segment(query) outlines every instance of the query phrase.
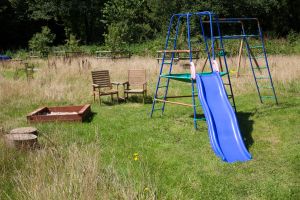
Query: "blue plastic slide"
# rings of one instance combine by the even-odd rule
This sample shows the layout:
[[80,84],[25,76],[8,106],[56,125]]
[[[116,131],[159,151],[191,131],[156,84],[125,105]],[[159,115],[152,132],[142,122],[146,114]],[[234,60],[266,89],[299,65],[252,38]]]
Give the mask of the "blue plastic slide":
[[196,74],[196,79],[199,99],[201,103],[208,126],[208,130],[211,144],[214,151],[216,155],[220,157],[223,161],[228,162],[234,162],[238,161],[242,162],[247,161],[251,159],[251,155],[247,150],[242,139],[239,128],[235,113],[228,99],[222,80],[218,72],[214,72],[207,75]]

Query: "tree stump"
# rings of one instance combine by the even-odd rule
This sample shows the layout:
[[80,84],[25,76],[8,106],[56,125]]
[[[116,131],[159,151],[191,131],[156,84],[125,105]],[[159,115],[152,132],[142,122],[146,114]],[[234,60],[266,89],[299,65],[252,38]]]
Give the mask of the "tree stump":
[[33,134],[37,136],[38,134],[38,132],[36,128],[32,127],[19,127],[21,128],[16,128],[10,131],[10,134]]
[[11,148],[24,149],[32,149],[36,147],[37,143],[37,136],[33,134],[20,134],[16,133],[14,134],[8,134],[4,135],[5,142],[7,146]]

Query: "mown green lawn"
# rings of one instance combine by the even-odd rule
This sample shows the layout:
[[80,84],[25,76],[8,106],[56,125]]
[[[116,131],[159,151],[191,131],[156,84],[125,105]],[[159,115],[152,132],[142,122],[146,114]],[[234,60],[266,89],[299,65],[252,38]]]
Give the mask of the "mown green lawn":
[[[38,154],[54,147],[60,149],[60,154],[64,156],[73,145],[77,145],[80,150],[94,143],[99,154],[99,173],[113,168],[118,177],[117,182],[112,178],[105,181],[108,187],[97,193],[97,198],[124,199],[131,197],[118,194],[127,188],[131,188],[136,199],[274,199],[300,199],[300,193],[300,138],[299,134],[300,126],[300,94],[294,92],[282,91],[279,95],[280,104],[276,106],[271,104],[261,105],[258,101],[257,95],[250,93],[236,96],[239,123],[241,131],[246,141],[246,145],[253,157],[250,162],[229,164],[222,161],[214,155],[210,145],[205,122],[198,122],[199,130],[195,131],[193,127],[191,108],[178,106],[168,105],[162,118],[157,112],[153,118],[149,118],[151,104],[134,103],[108,104],[101,106],[97,103],[92,104],[93,117],[91,122],[79,123],[47,123],[34,125],[43,133],[39,139],[42,148],[31,153],[17,152],[10,150],[2,151],[0,166],[1,177],[0,184],[1,199],[20,199],[20,193],[25,193],[22,198],[30,197],[16,182],[15,178],[17,173],[28,175],[31,168],[37,168],[30,160]],[[18,105],[8,108],[1,104],[1,120],[17,120],[19,126],[26,125],[25,115],[37,107],[37,105],[26,106]],[[51,180],[44,180],[40,180],[54,184]],[[101,191],[108,193],[104,198]],[[78,162],[85,166],[84,160]],[[91,180],[97,181],[96,175]]]

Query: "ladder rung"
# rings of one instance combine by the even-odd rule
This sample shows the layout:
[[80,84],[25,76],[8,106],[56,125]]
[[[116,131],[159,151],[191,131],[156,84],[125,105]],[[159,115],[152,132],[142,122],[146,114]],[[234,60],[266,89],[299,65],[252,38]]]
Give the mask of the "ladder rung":
[[260,67],[252,68],[258,70],[263,69],[267,69],[267,66],[264,66]]
[[163,99],[156,98],[153,100],[160,102],[174,104],[179,105],[192,107],[196,107],[196,105],[183,103],[184,102],[177,102],[165,100]]
[[275,99],[275,97],[273,96],[261,96],[261,98],[266,99]]
[[257,79],[269,79],[269,77],[261,76],[257,77],[255,78]]
[[163,62],[163,64],[172,64],[172,62]]
[[160,110],[162,110],[162,108],[157,108],[153,109],[153,111]]
[[258,86],[259,88],[266,89],[274,89],[270,86]]
[[257,45],[253,46],[249,46],[249,48],[253,49],[258,48],[263,48],[263,46],[261,45]]
[[163,88],[168,86],[160,86],[157,88]]

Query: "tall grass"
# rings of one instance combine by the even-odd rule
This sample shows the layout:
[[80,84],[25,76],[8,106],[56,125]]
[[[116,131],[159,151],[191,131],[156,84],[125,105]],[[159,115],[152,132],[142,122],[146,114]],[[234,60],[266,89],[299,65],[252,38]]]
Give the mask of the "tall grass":
[[80,199],[84,200],[95,199],[138,199],[142,197],[146,197],[150,199],[154,199],[153,194],[145,193],[142,189],[139,193],[139,190],[130,179],[122,178],[117,173],[111,165],[107,167],[102,166],[100,161],[101,151],[96,143],[84,145],[77,145],[73,144],[66,149],[60,148],[56,149],[50,148],[43,149],[38,152],[33,152],[28,155],[27,161],[28,165],[24,165],[22,169],[16,171],[13,179],[16,186],[17,199]]
[[[151,185],[149,172],[142,166],[138,167],[141,174],[121,174],[116,171],[114,158],[110,165],[103,165],[101,162],[101,146],[99,142],[100,138],[96,137],[93,143],[78,144],[74,143],[67,145],[63,143],[63,138],[59,137],[50,141],[40,141],[43,145],[39,149],[29,152],[21,152],[11,149],[7,149],[3,144],[2,140],[0,140],[1,156],[0,164],[1,168],[0,193],[1,199],[78,199],[86,200],[91,199],[156,199],[155,186]],[[143,176],[144,182],[138,182],[130,176]],[[127,168],[132,168],[133,163],[129,163]]]
[[[77,124],[53,123],[34,125],[44,132],[39,138],[41,148],[31,152],[20,152],[8,149],[0,142],[0,199],[178,199],[197,198],[214,199],[219,197],[240,199],[245,198],[253,199],[284,198],[296,199],[300,191],[295,187],[300,184],[296,177],[297,171],[297,142],[299,138],[293,134],[297,128],[297,114],[292,110],[298,108],[295,102],[299,100],[300,88],[299,84],[300,74],[299,56],[270,56],[269,60],[273,77],[279,98],[285,99],[282,107],[265,107],[258,105],[251,106],[246,101],[255,94],[255,87],[247,61],[240,70],[243,75],[237,79],[232,71],[233,89],[244,112],[255,112],[245,121],[241,121],[243,131],[252,124],[255,145],[250,144],[255,160],[245,164],[224,165],[211,154],[207,139],[193,130],[189,117],[189,112],[184,108],[171,109],[166,118],[155,118],[150,121],[146,115],[151,105],[133,104],[124,104],[113,106],[99,106],[97,102],[91,105],[97,114],[91,123]],[[37,70],[34,75],[34,79],[28,82],[25,78],[16,80],[4,76],[0,77],[0,126],[7,130],[26,125],[25,115],[38,107],[49,105],[83,104],[92,103],[91,70],[102,69],[109,69],[112,81],[125,81],[127,77],[127,69],[147,69],[149,95],[152,96],[158,76],[160,67],[155,59],[148,57],[134,57],[130,59],[110,60],[103,60],[90,57],[80,57],[69,60],[50,57],[50,62],[43,60],[37,60]],[[190,93],[190,84],[171,81],[170,94]],[[188,72],[182,60],[174,68],[174,73]],[[231,71],[236,69],[236,57],[229,57],[228,61]],[[0,73],[13,69],[13,65],[0,68]],[[139,160],[135,161],[132,157],[134,153],[139,153]],[[201,66],[204,60],[198,60],[197,67]],[[206,131],[203,123],[200,129]],[[286,101],[290,96],[293,102]],[[279,122],[273,124],[275,117]],[[280,111],[282,115],[273,115]],[[241,119],[246,118],[242,112]]]
[[[129,59],[112,60],[106,59],[98,59],[91,57],[82,57],[69,60],[50,58],[50,67],[47,62],[40,61],[36,63],[38,67],[33,80],[27,83],[25,79],[16,80],[3,78],[0,79],[1,85],[0,91],[2,95],[0,97],[1,102],[8,104],[21,104],[32,103],[37,104],[53,102],[83,103],[91,100],[91,76],[90,71],[100,69],[110,69],[111,81],[127,81],[127,69],[146,69],[149,85],[148,89],[150,94],[152,93],[158,77],[160,67],[156,60],[150,57],[146,58],[136,57]],[[275,83],[283,86],[291,83],[299,78],[300,70],[299,63],[299,56],[269,56],[269,63]],[[241,77],[236,79],[235,76],[237,57],[230,57],[228,61],[234,85],[236,92],[248,91],[248,85],[253,85],[253,78],[249,67],[248,60],[242,60]],[[184,67],[185,61],[181,61],[177,65],[173,67],[173,73],[189,72],[189,69]],[[199,69],[204,62],[204,60],[200,60],[195,63]],[[1,68],[2,72],[8,69]],[[83,65],[82,61],[87,61]]]

